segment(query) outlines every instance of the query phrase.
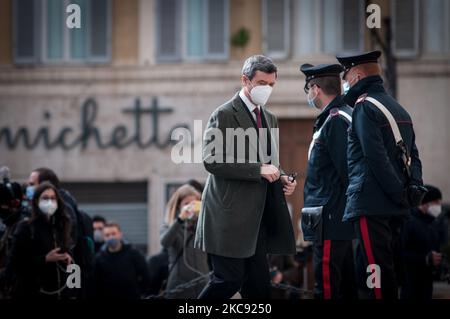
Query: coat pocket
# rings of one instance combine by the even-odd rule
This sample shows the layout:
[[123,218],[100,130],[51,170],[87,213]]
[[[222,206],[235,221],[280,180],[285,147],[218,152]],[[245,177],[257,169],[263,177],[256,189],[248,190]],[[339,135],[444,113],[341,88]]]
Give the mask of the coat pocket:
[[224,194],[222,198],[223,203],[225,207],[230,207],[232,203],[233,199],[235,195],[238,191],[239,190],[242,183],[242,182],[227,181],[225,190]]

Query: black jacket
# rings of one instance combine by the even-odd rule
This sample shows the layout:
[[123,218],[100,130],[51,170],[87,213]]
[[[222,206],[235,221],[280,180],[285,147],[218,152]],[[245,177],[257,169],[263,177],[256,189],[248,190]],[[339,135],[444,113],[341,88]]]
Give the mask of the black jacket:
[[404,225],[401,238],[401,244],[403,271],[402,290],[401,297],[406,299],[415,298],[423,298],[430,299],[432,292],[433,277],[432,275],[433,267],[427,264],[426,259],[427,255],[432,251],[438,252],[440,248],[439,232],[437,228],[436,219],[429,215],[424,213],[418,209],[413,209],[410,218]]
[[350,106],[354,106],[352,126],[349,132],[348,151],[348,163],[349,185],[347,191],[347,205],[343,220],[347,220],[363,216],[398,216],[407,215],[408,211],[402,204],[406,182],[406,178],[399,158],[400,150],[396,145],[392,130],[387,119],[382,112],[371,103],[365,100],[366,95],[375,98],[380,102],[391,112],[397,123],[403,139],[410,153],[412,179],[415,184],[422,185],[422,170],[418,152],[415,142],[415,136],[411,117],[403,107],[384,90],[382,77],[377,76],[370,76],[359,81],[347,94],[344,99]]
[[72,245],[76,245],[78,241],[78,231],[79,233],[78,224],[79,216],[78,206],[76,201],[74,197],[66,190],[61,188],[60,190],[59,188],[59,193],[64,202],[66,206],[66,211],[70,219],[71,223],[71,231]]
[[346,201],[345,193],[348,185],[347,170],[347,139],[349,124],[348,120],[336,112],[342,110],[351,116],[352,109],[345,104],[339,95],[321,112],[316,121],[314,128],[314,133],[322,128],[319,137],[315,140],[308,163],[307,171],[307,175],[304,188],[304,207],[324,206],[323,215],[323,239],[340,240],[351,240],[354,236],[352,225],[346,222],[342,222]]
[[169,261],[169,257],[167,249],[163,248],[159,253],[149,257],[147,261],[149,272],[150,279],[149,290],[149,294],[153,295],[157,295],[163,287],[163,282],[168,279]]
[[96,295],[100,298],[125,299],[140,299],[141,295],[149,293],[149,275],[146,260],[137,250],[124,243],[120,251],[112,253],[106,249],[97,254],[95,260]]
[[19,213],[16,213],[16,216],[12,216],[8,221],[5,230],[5,232],[0,235],[0,299],[10,298],[10,289],[14,286],[15,280],[15,275],[11,272],[8,274],[5,270],[8,258],[10,254],[12,247],[13,239],[17,229],[21,222],[23,222],[25,218],[23,214]]
[[81,289],[78,289],[78,298],[86,299],[93,297],[94,289],[94,278],[93,278],[95,250],[95,244],[93,238],[93,225],[92,220],[88,214],[79,209],[76,199],[65,189],[60,189],[59,192],[66,205],[66,210],[70,217],[72,225],[71,234],[73,245],[72,250],[73,254],[72,256],[77,265],[79,265],[81,270]]
[[40,292],[41,289],[48,292],[55,291],[63,287],[66,283],[67,277],[66,269],[67,265],[62,262],[56,263],[52,262],[48,263],[45,260],[46,254],[55,248],[63,246],[54,231],[54,227],[51,222],[46,220],[43,216],[30,222],[25,220],[19,224],[13,239],[11,251],[5,271],[10,276],[14,275],[16,279],[15,287],[13,294],[13,298],[32,298],[36,297],[61,298],[70,296],[73,293],[66,288],[59,294],[46,295]]
[[[175,221],[170,226],[166,224],[162,225],[160,238],[162,246],[168,250],[170,265],[166,290],[171,290],[196,278],[201,274],[208,274],[209,268],[207,261],[207,254],[200,250],[194,248],[194,244],[195,226],[189,222],[180,223],[179,221]],[[190,299],[195,298],[200,294],[207,282],[206,279],[190,287],[178,292],[166,294],[168,298],[185,299]],[[192,271],[194,268],[197,272]]]

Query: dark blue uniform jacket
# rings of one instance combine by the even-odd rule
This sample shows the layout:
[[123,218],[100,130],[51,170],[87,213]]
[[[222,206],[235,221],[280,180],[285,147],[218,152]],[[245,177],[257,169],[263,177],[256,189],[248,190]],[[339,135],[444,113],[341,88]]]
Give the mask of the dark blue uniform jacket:
[[370,76],[359,81],[347,94],[344,98],[347,104],[354,107],[352,124],[349,132],[348,151],[348,163],[349,185],[347,191],[347,204],[343,220],[348,220],[362,216],[399,216],[408,214],[408,210],[401,205],[402,198],[407,180],[402,168],[399,149],[396,145],[392,130],[387,119],[382,112],[371,103],[365,100],[365,95],[375,98],[385,106],[392,114],[398,125],[403,139],[410,153],[412,179],[415,184],[422,185],[422,169],[417,148],[415,142],[415,136],[411,117],[403,107],[385,91],[381,77],[377,76]]
[[[323,126],[318,139],[316,139],[308,162],[307,173],[304,190],[304,206],[309,207],[324,206],[323,215],[323,239],[340,240],[351,240],[353,237],[353,229],[350,223],[342,222],[343,215],[346,203],[346,198],[345,193],[348,185],[347,168],[347,139],[349,123],[342,115],[338,115],[337,110],[341,110],[351,115],[352,109],[345,104],[340,96],[334,99],[322,112],[318,117],[313,131],[316,132]],[[327,120],[331,112],[332,116]]]

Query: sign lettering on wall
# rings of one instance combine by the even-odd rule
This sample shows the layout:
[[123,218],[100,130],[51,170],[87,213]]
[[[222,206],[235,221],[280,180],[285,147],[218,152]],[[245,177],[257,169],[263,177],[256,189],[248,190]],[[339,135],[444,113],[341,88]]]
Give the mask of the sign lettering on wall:
[[[156,97],[152,101],[150,107],[142,107],[140,99],[136,98],[132,107],[123,109],[122,113],[133,117],[133,125],[131,128],[121,124],[114,127],[106,139],[97,122],[98,110],[98,106],[96,100],[92,98],[87,99],[82,105],[80,113],[80,124],[78,127],[66,126],[61,127],[56,134],[51,135],[48,126],[40,126],[35,133],[31,133],[28,127],[20,127],[15,130],[9,127],[0,127],[0,148],[6,146],[7,149],[14,150],[21,145],[27,150],[31,150],[40,147],[50,150],[59,148],[65,150],[69,150],[77,148],[86,149],[90,143],[94,143],[95,147],[99,149],[108,149],[112,148],[121,149],[134,145],[141,149],[153,147],[163,149],[175,143],[170,139],[172,131],[178,128],[189,128],[188,124],[178,124],[173,126],[165,139],[160,136],[160,129],[161,117],[168,115],[173,113],[173,108],[160,106]],[[151,130],[150,136],[145,136],[142,132],[143,125],[147,125],[149,119],[150,120]],[[51,113],[47,111],[43,115],[46,120],[51,119]]]

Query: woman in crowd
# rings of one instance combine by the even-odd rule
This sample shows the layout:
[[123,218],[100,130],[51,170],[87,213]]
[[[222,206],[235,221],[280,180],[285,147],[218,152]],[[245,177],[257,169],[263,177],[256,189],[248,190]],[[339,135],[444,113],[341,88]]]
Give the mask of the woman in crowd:
[[67,266],[73,262],[70,252],[71,247],[70,232],[71,227],[69,217],[66,212],[66,207],[57,190],[52,184],[45,182],[36,188],[31,204],[32,212],[31,219],[20,224],[13,239],[11,254],[8,260],[7,269],[15,275],[15,286],[12,297],[19,298],[30,298],[34,297],[56,299],[66,298],[70,297],[72,289],[67,288],[66,283],[68,275]]
[[161,230],[161,244],[169,251],[169,274],[166,289],[166,291],[171,290],[181,284],[184,284],[196,278],[202,277],[196,285],[184,290],[167,294],[167,298],[196,298],[200,293],[208,281],[207,275],[209,271],[207,260],[207,255],[203,252],[194,248],[194,242],[195,232],[199,207],[200,193],[190,185],[183,185],[174,192],[167,205],[165,220]]

